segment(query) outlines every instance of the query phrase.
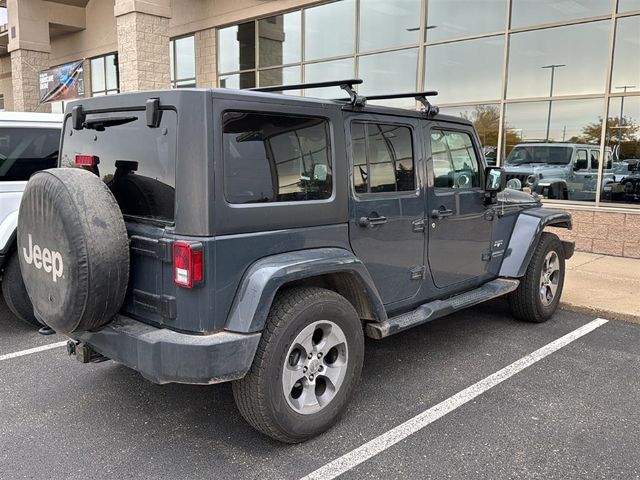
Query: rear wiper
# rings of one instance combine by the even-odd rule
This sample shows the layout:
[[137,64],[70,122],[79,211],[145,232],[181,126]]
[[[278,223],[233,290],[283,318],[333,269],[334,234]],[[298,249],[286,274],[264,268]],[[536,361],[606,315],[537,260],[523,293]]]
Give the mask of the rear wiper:
[[93,129],[99,131],[104,131],[105,127],[116,126],[126,124],[137,120],[137,116],[128,116],[126,117],[102,117],[94,118],[90,120],[83,121],[82,127],[88,129]]

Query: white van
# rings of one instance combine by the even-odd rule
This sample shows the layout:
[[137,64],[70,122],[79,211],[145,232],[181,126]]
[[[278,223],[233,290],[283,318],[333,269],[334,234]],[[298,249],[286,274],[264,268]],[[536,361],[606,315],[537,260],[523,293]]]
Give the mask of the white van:
[[10,310],[20,319],[36,326],[41,326],[33,314],[32,306],[23,284],[16,252],[16,236],[18,213],[22,193],[30,176],[37,171],[55,167],[57,163],[63,115],[56,114],[9,112],[0,112],[0,274],[3,295]]

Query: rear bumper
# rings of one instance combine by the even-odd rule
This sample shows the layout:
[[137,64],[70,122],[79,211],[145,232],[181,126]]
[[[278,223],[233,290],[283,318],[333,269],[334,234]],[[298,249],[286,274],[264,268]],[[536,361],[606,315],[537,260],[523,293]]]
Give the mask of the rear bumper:
[[92,332],[84,331],[71,334],[72,338],[89,346],[97,352],[139,372],[147,379],[157,384],[174,383],[201,384],[213,384],[242,378],[250,368],[261,335],[260,333],[246,334],[223,332],[207,335],[192,335],[152,326],[118,314],[113,321],[98,331]]

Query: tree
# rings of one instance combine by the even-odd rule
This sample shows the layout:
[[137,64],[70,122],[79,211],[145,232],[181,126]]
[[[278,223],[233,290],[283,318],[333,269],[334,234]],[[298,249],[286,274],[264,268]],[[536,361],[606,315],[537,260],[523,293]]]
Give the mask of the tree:
[[[498,105],[476,105],[472,111],[466,111],[461,113],[462,117],[472,122],[477,130],[483,146],[490,146],[497,147],[499,140],[500,111]],[[505,125],[504,133],[507,146],[512,146],[522,141],[521,136],[517,131]]]
[[[609,117],[607,124],[606,139],[607,143],[615,144],[629,142],[638,142],[637,134],[640,128],[633,118],[623,117],[623,121],[621,126],[619,117]],[[582,135],[576,139],[581,143],[589,143],[600,144],[603,119],[599,117],[598,121],[587,124],[582,130]]]

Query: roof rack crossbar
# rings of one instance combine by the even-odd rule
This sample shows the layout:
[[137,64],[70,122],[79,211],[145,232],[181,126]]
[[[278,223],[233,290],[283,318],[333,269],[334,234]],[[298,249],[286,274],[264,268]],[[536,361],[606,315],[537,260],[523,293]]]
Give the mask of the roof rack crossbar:
[[[427,99],[427,97],[439,95],[437,91],[426,91],[422,92],[407,93],[391,94],[387,94],[366,96],[366,100],[385,100],[390,99],[413,98],[424,106],[424,113],[428,116],[432,116],[439,113],[439,107],[431,104]],[[336,99],[339,101],[347,101],[347,99]]]
[[349,95],[349,100],[352,105],[359,107],[363,107],[366,101],[364,98],[358,95],[353,88],[356,85],[362,84],[364,80],[355,78],[351,79],[329,81],[273,86],[251,88],[247,90],[262,92],[276,92],[306,89],[322,88],[335,86],[339,87]]

